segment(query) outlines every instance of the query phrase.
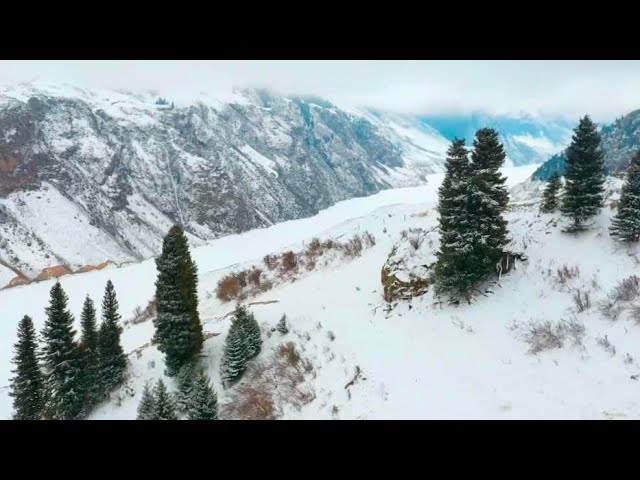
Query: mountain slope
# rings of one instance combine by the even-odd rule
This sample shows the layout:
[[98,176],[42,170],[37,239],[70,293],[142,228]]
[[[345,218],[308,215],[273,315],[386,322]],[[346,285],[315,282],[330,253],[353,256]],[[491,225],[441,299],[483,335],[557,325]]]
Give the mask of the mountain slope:
[[[511,188],[512,202],[507,216],[515,250],[524,251],[529,258],[503,277],[486,296],[478,295],[471,305],[438,304],[431,292],[389,308],[382,298],[380,270],[393,247],[402,239],[402,231],[413,227],[429,230],[437,224],[436,195],[441,175],[433,175],[425,187],[384,191],[371,197],[344,201],[315,216],[216,240],[209,245],[192,250],[199,269],[200,314],[207,334],[202,360],[217,391],[222,411],[246,381],[227,390],[220,387],[219,366],[233,303],[222,303],[210,295],[219,279],[230,272],[261,263],[263,254],[304,248],[312,237],[340,240],[365,230],[376,236],[376,245],[352,260],[313,271],[298,271],[296,279],[248,300],[262,328],[265,345],[256,361],[268,363],[284,343],[291,342],[310,365],[303,387],[314,396],[300,408],[284,403],[278,418],[347,419],[560,419],[639,418],[640,404],[637,393],[639,331],[630,315],[639,298],[630,300],[616,322],[604,318],[600,308],[623,279],[637,272],[637,248],[625,248],[610,238],[607,229],[613,210],[605,207],[593,230],[577,236],[562,233],[559,215],[538,213],[541,185],[530,181]],[[122,340],[130,362],[128,383],[92,413],[92,419],[134,419],[144,382],[163,377],[171,390],[177,389],[173,380],[164,378],[162,355],[149,342],[154,329],[150,318],[141,323],[126,325]],[[147,262],[62,278],[62,285],[69,294],[72,311],[79,312],[86,292],[99,299],[107,279],[113,279],[125,321],[136,306],[144,306],[153,293],[154,262]],[[42,328],[51,280],[0,292],[7,322],[0,325],[4,345],[0,350],[0,418],[8,417],[11,407],[6,386],[10,372],[10,346],[20,317],[29,313],[38,329]],[[531,354],[530,327],[548,321],[554,326],[582,326],[545,349]],[[532,167],[506,169],[509,187],[530,175]],[[579,312],[573,299],[576,289],[590,294],[591,306]],[[286,312],[291,332],[284,336],[271,330]],[[615,199],[621,182],[610,178],[607,183],[608,201]],[[422,245],[418,253],[426,260],[436,246]],[[565,266],[574,273],[571,278],[559,275]]]
[[11,276],[5,269],[11,266],[32,279],[43,268],[61,264],[71,270],[109,260],[117,263],[144,259],[158,253],[163,235],[174,222],[183,224],[194,246],[218,237],[313,214],[343,199],[376,193],[384,188],[422,184],[425,174],[440,171],[447,145],[440,137],[431,151],[418,150],[404,136],[390,135],[364,117],[342,111],[329,103],[315,98],[283,97],[259,90],[245,90],[224,101],[204,96],[191,104],[156,103],[157,95],[90,90],[57,85],[20,85],[0,89],[0,263],[0,278]]

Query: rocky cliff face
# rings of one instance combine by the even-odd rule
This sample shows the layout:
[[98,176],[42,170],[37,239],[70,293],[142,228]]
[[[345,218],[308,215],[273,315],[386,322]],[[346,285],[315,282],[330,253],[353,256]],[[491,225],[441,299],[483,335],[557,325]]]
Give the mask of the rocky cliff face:
[[[24,85],[0,89],[0,284],[17,270],[32,278],[44,268],[59,264],[74,269],[108,260],[120,262],[151,257],[159,251],[163,235],[173,223],[182,223],[195,246],[217,237],[309,215],[344,199],[371,194],[385,188],[422,183],[426,174],[442,170],[447,142],[435,132],[419,132],[420,142],[403,130],[382,127],[364,116],[346,112],[326,102],[307,98],[287,98],[256,90],[237,92],[233,99],[224,102],[207,97],[188,105],[158,104],[156,95],[83,90],[69,87]],[[423,148],[430,137],[434,141],[434,149]]]

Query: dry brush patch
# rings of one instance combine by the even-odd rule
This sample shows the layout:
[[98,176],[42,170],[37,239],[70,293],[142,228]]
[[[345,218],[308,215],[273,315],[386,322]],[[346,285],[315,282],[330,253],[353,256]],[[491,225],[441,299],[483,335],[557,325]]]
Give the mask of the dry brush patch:
[[[295,281],[296,275],[305,269],[310,272],[318,267],[320,256],[325,258],[324,267],[341,259],[355,258],[361,255],[362,251],[375,245],[375,237],[366,230],[362,235],[356,235],[344,242],[329,239],[323,242],[317,238],[313,238],[305,250],[296,253],[290,250],[279,255],[273,254],[266,255],[263,259],[266,270],[254,266],[250,269],[230,273],[218,281],[215,294],[218,299],[224,302],[235,300],[243,300],[269,290],[278,284]],[[331,251],[335,255],[326,255]]]
[[563,347],[567,341],[571,341],[572,345],[576,347],[583,347],[582,341],[586,331],[584,325],[575,318],[554,322],[550,321],[534,322],[529,322],[522,327],[516,325],[514,328],[520,330],[520,339],[529,345],[529,353],[534,355],[546,350],[559,349]]
[[260,362],[253,362],[249,364],[241,382],[231,391],[228,402],[223,405],[222,412],[224,418],[244,420],[272,420],[281,418],[284,407],[289,406],[299,409],[311,402],[316,397],[313,389],[307,382],[307,378],[314,375],[314,368],[310,361],[302,356],[293,342],[287,342],[279,345],[267,360]]

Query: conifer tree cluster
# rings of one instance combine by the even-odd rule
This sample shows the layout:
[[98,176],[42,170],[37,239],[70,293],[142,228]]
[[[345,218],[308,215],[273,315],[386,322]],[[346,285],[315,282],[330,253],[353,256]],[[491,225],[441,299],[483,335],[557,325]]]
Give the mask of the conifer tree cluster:
[[566,151],[565,184],[561,207],[561,212],[573,221],[569,231],[579,231],[585,228],[584,223],[598,213],[603,203],[604,185],[605,177],[604,158],[600,148],[600,136],[595,125],[587,115],[580,120],[574,131],[571,143]]
[[610,229],[611,235],[622,241],[634,242],[640,240],[640,150],[632,158],[625,177],[617,207],[617,213],[613,219]]
[[495,266],[507,242],[507,221],[502,217],[508,203],[508,193],[504,184],[506,180],[499,171],[507,156],[495,130],[484,127],[476,132],[470,159],[464,140],[454,139],[447,153],[445,177],[439,191],[439,228],[441,237],[435,273],[438,291],[458,295],[468,293],[495,270]]
[[182,366],[196,357],[201,350],[203,341],[202,328],[198,312],[197,283],[197,268],[190,255],[187,239],[183,229],[179,226],[173,226],[164,239],[161,255],[156,259],[158,274],[156,286],[157,316],[154,321],[155,329],[154,342],[158,345],[158,349],[165,354],[165,362],[168,375],[172,376],[176,375]]
[[68,298],[60,283],[56,282],[50,292],[49,305],[46,309],[46,319],[42,334],[43,343],[38,362],[36,335],[31,319],[25,316],[19,324],[14,363],[16,367],[11,383],[11,395],[13,399],[14,419],[77,419],[83,417],[116,386],[122,382],[126,366],[126,359],[120,345],[120,335],[119,318],[113,285],[108,282],[103,303],[103,321],[98,332],[96,324],[96,314],[93,302],[88,296],[85,300],[81,316],[81,338],[76,342],[73,326],[74,318],[68,307]]
[[222,370],[221,375],[224,382],[227,385],[240,378],[244,371],[247,362],[260,353],[262,342],[260,328],[253,314],[248,311],[244,306],[238,305],[235,310],[231,325],[225,343],[222,361]]
[[543,198],[540,210],[544,213],[552,213],[556,211],[558,207],[560,190],[562,186],[560,172],[554,172],[549,178],[548,182],[543,194]]
[[[179,408],[162,380],[158,381],[153,391],[147,383],[143,390],[141,400],[138,406],[137,420],[177,420]],[[191,390],[187,400],[186,414],[189,420],[218,420],[217,396],[211,385],[208,376],[202,371],[198,371],[191,381]]]

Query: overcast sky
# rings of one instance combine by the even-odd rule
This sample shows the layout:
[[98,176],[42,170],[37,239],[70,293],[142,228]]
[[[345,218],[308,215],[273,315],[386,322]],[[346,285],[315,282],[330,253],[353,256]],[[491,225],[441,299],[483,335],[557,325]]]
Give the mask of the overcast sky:
[[514,113],[525,112],[536,115],[559,115],[572,120],[588,112],[596,121],[609,121],[640,106],[640,61],[319,61],[0,61],[0,84],[35,80],[71,83],[81,86],[137,90],[142,89],[156,89],[165,96],[185,99],[201,92],[213,93],[231,90],[231,86],[264,86],[286,93],[315,94],[345,105],[362,105],[403,112],[432,114],[481,112],[494,113]]

